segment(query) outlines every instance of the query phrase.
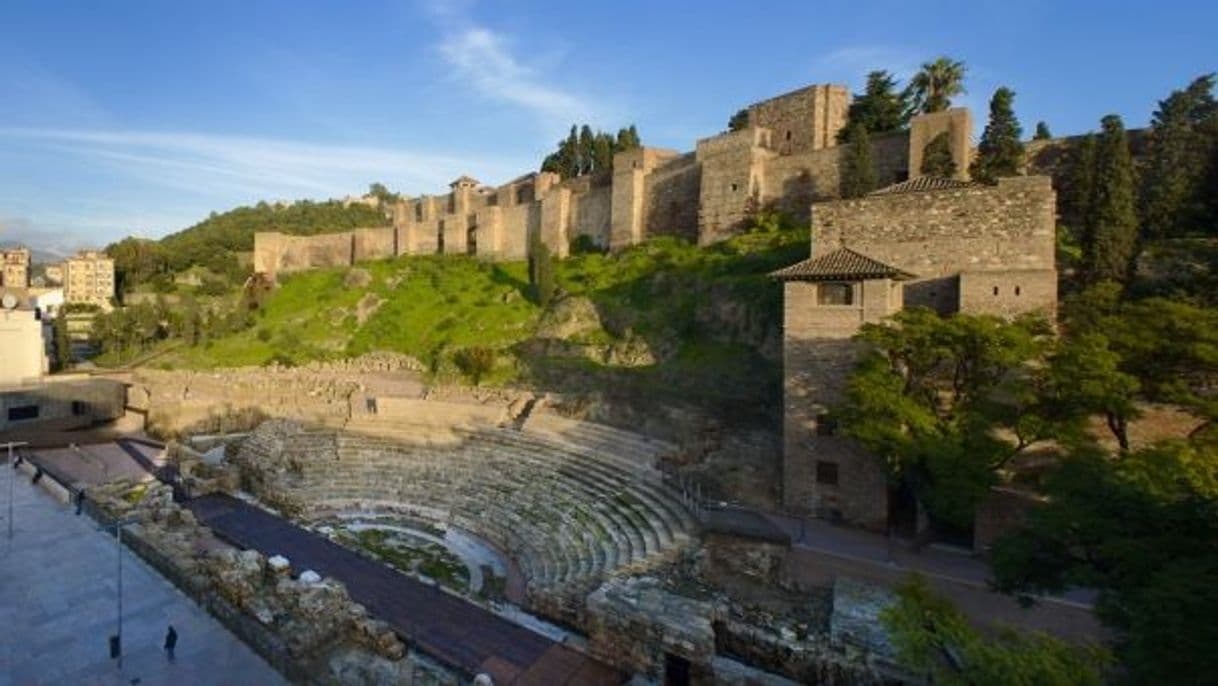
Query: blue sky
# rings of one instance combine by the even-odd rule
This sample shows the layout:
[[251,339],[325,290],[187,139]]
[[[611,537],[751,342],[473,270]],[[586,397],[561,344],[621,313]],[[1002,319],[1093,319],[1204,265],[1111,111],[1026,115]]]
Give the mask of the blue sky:
[[922,62],[944,53],[969,64],[968,95],[956,102],[972,107],[980,128],[988,96],[1001,84],[1015,88],[1017,113],[1028,131],[1043,118],[1057,135],[1089,130],[1103,114],[1118,112],[1130,126],[1145,125],[1158,100],[1197,75],[1218,69],[1218,3],[1164,0],[1156,3],[1086,2],[718,2],[488,2],[428,0],[373,2],[247,0],[76,2],[4,0],[0,7],[0,239],[61,251],[133,235],[156,237],[187,227],[208,214],[262,199],[325,198],[362,193],[373,180],[408,194],[437,193],[462,172],[494,184],[534,168],[573,120],[608,129],[635,122],[646,144],[690,150],[696,139],[720,131],[731,113],[747,103],[814,82],[846,83],[856,90],[868,70],[884,67],[904,77]]

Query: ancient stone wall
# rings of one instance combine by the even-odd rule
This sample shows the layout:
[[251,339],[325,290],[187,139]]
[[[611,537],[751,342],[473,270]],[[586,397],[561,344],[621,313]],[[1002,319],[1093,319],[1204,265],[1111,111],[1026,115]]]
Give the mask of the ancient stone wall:
[[696,158],[702,170],[699,198],[699,243],[704,245],[720,241],[738,232],[759,203],[762,191],[761,166],[776,154],[769,149],[771,132],[767,129],[750,128],[698,141]]
[[[1043,273],[1055,270],[1055,194],[1047,177],[1016,177],[1000,179],[997,186],[976,186],[935,191],[877,195],[818,204],[813,209],[813,245],[818,255],[845,246],[913,274],[916,278],[906,284],[905,305],[942,306],[944,289],[958,288],[958,276],[964,272],[1007,272],[1030,271],[1039,300],[1027,299],[1027,306],[1007,308],[1029,310],[1045,306]],[[1010,287],[1013,296],[1014,281],[1002,282]]]
[[571,230],[569,235],[571,239],[581,236],[587,236],[596,245],[603,248],[609,248],[609,232],[612,201],[612,188],[608,185],[590,189],[586,192],[572,196],[571,219]]
[[670,160],[646,176],[643,185],[644,200],[642,225],[645,235],[676,235],[696,241],[698,231],[698,208],[701,186],[701,169],[693,152]]
[[[761,205],[781,210],[799,222],[808,222],[812,203],[840,197],[840,170],[851,144],[767,159],[761,171],[763,180]],[[899,132],[877,137],[872,140],[872,157],[878,185],[888,185],[905,179],[908,170],[909,148],[908,133]]]

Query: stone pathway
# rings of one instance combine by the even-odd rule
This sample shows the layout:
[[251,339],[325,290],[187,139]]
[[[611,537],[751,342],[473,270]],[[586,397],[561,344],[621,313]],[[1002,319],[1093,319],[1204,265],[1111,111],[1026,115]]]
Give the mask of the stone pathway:
[[[0,458],[0,686],[50,684],[144,685],[279,684],[287,683],[253,651],[126,548],[123,552],[123,668],[109,658],[108,638],[116,630],[116,550],[113,538],[97,530],[94,520],[76,515],[30,482],[29,475],[11,469]],[[167,625],[172,624],[179,634],[176,663],[169,663],[161,648]],[[16,475],[14,487],[14,539],[7,540],[9,476]]]

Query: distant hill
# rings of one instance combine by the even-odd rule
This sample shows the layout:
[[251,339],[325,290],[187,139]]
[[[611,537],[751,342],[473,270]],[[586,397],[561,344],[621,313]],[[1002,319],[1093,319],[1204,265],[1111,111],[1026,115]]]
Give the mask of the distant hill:
[[252,207],[245,206],[214,214],[193,226],[155,241],[130,237],[106,247],[106,252],[114,259],[121,290],[128,292],[150,282],[172,283],[172,275],[197,266],[205,267],[213,273],[227,277],[230,286],[241,282],[245,269],[237,258],[239,253],[252,251],[255,232],[274,231],[298,235],[311,235],[343,231],[355,228],[387,225],[389,221],[381,209],[357,203],[346,206],[340,201],[313,202],[305,200],[289,205],[272,205],[264,202]]
[[222,265],[214,264],[218,252],[228,258],[234,253],[253,250],[254,233],[262,231],[277,231],[290,234],[309,235],[337,232],[359,227],[383,226],[389,222],[380,209],[361,204],[344,205],[341,201],[314,202],[305,200],[291,205],[280,206],[261,203],[252,207],[239,207],[223,213],[214,213],[204,220],[184,230],[164,237],[159,242],[166,252],[170,270],[179,271],[195,265],[207,266],[218,272],[226,271]]

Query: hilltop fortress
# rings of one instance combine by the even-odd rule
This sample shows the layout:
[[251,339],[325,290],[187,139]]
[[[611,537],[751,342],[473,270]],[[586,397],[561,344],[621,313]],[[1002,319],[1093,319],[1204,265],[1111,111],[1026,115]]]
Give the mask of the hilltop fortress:
[[[814,85],[749,106],[747,127],[700,140],[691,153],[644,147],[616,154],[612,173],[561,180],[555,173],[532,173],[493,189],[465,176],[453,182],[449,195],[404,200],[392,208],[393,226],[306,237],[260,232],[255,239],[254,269],[272,278],[278,273],[411,254],[457,254],[496,260],[524,260],[532,239],[539,238],[560,258],[580,236],[604,249],[619,250],[659,235],[680,235],[707,246],[743,230],[758,210],[773,207],[811,225],[810,259],[773,274],[784,288],[783,507],[791,512],[810,513],[876,530],[921,528],[910,494],[892,491],[879,461],[836,433],[829,411],[840,399],[859,347],[853,338],[864,324],[879,322],[909,306],[925,306],[940,312],[1012,316],[1028,312],[1054,313],[1057,305],[1056,195],[1049,175],[1017,176],[983,186],[967,179],[972,150],[972,118],[961,108],[913,117],[908,130],[874,136],[872,158],[881,188],[862,198],[840,198],[840,171],[850,144],[838,144],[837,135],[846,124],[849,95],[844,85]],[[945,133],[957,173],[954,179],[919,175],[927,143]],[[1062,141],[1038,141],[1028,145],[1029,170],[1052,175],[1061,162]],[[985,545],[985,523],[978,519],[978,545]]]
[[[537,235],[559,258],[567,255],[572,241],[583,235],[600,247],[617,251],[656,235],[680,235],[708,245],[738,232],[758,208],[776,208],[807,222],[812,203],[839,197],[839,168],[849,145],[838,145],[837,134],[846,124],[850,94],[843,85],[814,85],[750,105],[747,128],[699,140],[691,153],[644,146],[615,155],[612,172],[563,180],[552,172],[533,172],[493,188],[465,175],[454,181],[446,195],[410,198],[392,207],[392,226],[305,237],[262,232],[255,236],[254,270],[267,275],[409,254],[458,254],[496,260],[526,259],[530,239]],[[872,156],[881,186],[915,176],[926,144],[939,133],[948,132],[957,169],[968,170],[972,124],[968,110],[956,109],[914,117],[909,130],[874,136]]]

